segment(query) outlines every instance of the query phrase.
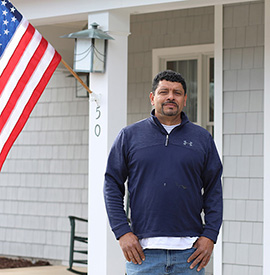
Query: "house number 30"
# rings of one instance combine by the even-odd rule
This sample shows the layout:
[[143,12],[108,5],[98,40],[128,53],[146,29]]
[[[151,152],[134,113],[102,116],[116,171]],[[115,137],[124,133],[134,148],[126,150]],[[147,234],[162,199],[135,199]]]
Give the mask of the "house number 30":
[[[101,133],[101,126],[97,123],[95,126],[94,131],[96,136],[99,137]],[[101,115],[100,106],[97,106],[96,109],[96,120],[98,121],[100,119]]]

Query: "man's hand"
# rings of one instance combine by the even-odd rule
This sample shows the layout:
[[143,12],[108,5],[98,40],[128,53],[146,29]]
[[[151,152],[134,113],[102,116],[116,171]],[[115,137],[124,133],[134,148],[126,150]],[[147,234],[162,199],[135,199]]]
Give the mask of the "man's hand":
[[135,235],[131,232],[130,232],[120,237],[119,242],[121,248],[127,261],[131,261],[135,264],[140,264],[145,260],[145,256],[143,252],[143,250],[136,235]]
[[188,258],[188,262],[194,261],[193,262],[190,267],[192,269],[197,265],[199,264],[197,271],[199,271],[207,265],[210,259],[214,246],[214,242],[208,238],[202,236],[197,240],[193,246],[197,250]]

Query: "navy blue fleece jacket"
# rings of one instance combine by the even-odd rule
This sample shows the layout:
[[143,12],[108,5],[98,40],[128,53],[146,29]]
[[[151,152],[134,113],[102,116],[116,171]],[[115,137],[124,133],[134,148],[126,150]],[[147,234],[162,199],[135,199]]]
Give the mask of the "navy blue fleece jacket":
[[[105,177],[104,194],[106,207],[111,227],[117,239],[126,233],[132,232],[137,235],[139,239],[151,237],[184,237],[205,236],[216,242],[222,220],[222,192],[221,181],[222,167],[212,136],[204,129],[190,122],[185,114],[181,113],[182,121],[181,125],[174,128],[169,135],[155,116],[153,111],[151,117],[126,127],[120,132],[113,145],[109,155]],[[128,224],[123,201],[125,190],[124,182],[128,179],[128,189],[130,196],[131,220],[131,228]],[[205,214],[205,225],[202,221],[201,215],[202,209]]]

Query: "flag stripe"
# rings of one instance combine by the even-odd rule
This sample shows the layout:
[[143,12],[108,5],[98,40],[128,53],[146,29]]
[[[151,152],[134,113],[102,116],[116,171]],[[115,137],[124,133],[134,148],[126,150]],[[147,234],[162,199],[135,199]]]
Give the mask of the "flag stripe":
[[17,47],[29,24],[29,22],[23,18],[21,21],[21,22],[11,40],[6,48],[4,53],[0,59],[0,76],[10,59]]
[[[0,114],[2,113],[4,108],[12,94],[12,93],[20,79],[22,75],[27,67],[29,61],[31,60],[32,56],[35,52],[40,43],[40,41],[42,37],[36,30],[34,34],[32,37],[32,39],[26,48],[21,58],[17,64],[13,69],[14,70],[9,79],[0,97]],[[9,65],[12,68],[14,64],[10,62],[7,67],[8,69]],[[0,78],[4,78],[3,74]]]
[[[7,83],[14,69],[17,65],[20,60],[21,57],[25,51],[26,46],[28,45],[32,38],[35,32],[35,30],[33,26],[29,25],[28,28],[24,34],[22,38],[9,61],[7,65],[4,69],[1,76],[0,91],[0,95],[2,94],[3,90]],[[1,114],[1,110],[0,108],[0,112]],[[24,64],[27,65],[27,64],[28,63]]]
[[25,87],[29,85],[32,82],[28,82],[35,70],[40,65],[39,63],[48,45],[48,43],[43,37],[35,53],[32,57],[27,66],[15,88],[12,94],[1,115],[0,132],[1,132],[3,127],[10,115],[12,111],[15,107],[17,102],[21,95],[24,91]]
[[[45,73],[45,77],[42,78],[32,94],[30,98],[22,112],[20,117],[12,129],[9,135],[9,137],[3,145],[4,145],[0,155],[0,172],[5,159],[9,151],[19,134],[23,128],[33,109],[35,105],[40,97],[48,82],[59,63],[61,59],[61,57],[55,50],[53,58],[46,70]],[[0,143],[0,149],[2,146],[1,145]]]

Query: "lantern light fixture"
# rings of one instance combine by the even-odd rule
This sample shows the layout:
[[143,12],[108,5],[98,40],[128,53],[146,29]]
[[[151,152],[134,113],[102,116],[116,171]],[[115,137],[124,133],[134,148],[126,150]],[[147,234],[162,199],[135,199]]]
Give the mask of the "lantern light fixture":
[[73,68],[74,72],[89,73],[105,73],[106,63],[107,41],[110,40],[115,40],[105,32],[98,28],[100,26],[96,23],[92,23],[91,28],[66,35],[60,37],[63,38],[71,38],[75,39],[74,57]]

